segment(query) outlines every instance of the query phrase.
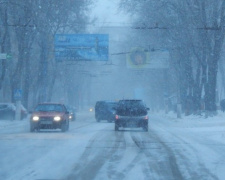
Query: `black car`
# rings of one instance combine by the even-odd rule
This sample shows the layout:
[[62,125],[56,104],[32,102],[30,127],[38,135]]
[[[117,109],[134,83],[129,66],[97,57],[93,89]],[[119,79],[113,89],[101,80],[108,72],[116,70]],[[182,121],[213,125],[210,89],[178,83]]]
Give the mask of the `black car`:
[[115,126],[115,131],[118,131],[120,127],[142,127],[144,131],[148,131],[148,113],[149,107],[148,109],[142,100],[120,100],[117,107],[116,107]]
[[106,121],[111,122],[115,120],[115,107],[117,106],[117,102],[113,101],[97,101],[95,107],[95,118],[97,122],[100,122],[102,120],[108,120]]
[[[0,119],[15,120],[16,110],[16,106],[12,103],[0,103]],[[21,103],[20,107],[21,113],[21,120],[27,117],[28,113],[27,111]]]
[[67,110],[69,113],[69,118],[71,121],[75,121],[76,119],[76,108],[71,106],[66,106]]

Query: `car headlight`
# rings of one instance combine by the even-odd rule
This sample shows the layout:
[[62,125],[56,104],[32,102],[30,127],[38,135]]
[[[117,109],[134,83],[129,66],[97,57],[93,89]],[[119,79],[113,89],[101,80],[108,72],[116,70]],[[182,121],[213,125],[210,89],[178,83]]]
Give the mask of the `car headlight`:
[[69,119],[72,119],[72,115],[71,116],[70,114]]
[[55,121],[60,121],[61,119],[61,117],[57,116],[55,117],[54,118]]
[[34,121],[38,121],[39,119],[39,117],[37,116],[33,116],[32,120]]

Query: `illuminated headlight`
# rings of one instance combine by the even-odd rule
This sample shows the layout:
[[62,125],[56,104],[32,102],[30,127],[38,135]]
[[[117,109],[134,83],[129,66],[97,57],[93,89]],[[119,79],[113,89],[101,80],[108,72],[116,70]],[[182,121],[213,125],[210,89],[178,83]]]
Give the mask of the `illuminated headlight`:
[[34,121],[38,121],[39,119],[39,117],[37,116],[33,116],[32,120]]
[[69,119],[72,119],[72,116],[70,114]]
[[61,119],[61,117],[57,116],[55,118],[54,116],[54,121],[60,121]]

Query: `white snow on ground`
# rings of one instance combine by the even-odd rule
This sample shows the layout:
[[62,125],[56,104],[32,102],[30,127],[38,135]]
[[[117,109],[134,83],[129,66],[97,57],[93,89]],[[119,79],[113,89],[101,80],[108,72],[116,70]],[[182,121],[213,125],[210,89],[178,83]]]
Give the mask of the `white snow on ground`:
[[[93,153],[88,155],[87,159],[91,160],[96,158],[102,150],[109,152],[114,148],[115,135],[113,123],[97,123],[94,119],[94,115],[85,112],[78,114],[78,120],[71,123],[71,128],[69,132],[63,133],[56,131],[45,131],[37,133],[29,133],[29,120],[15,121],[0,120],[0,179],[9,180],[56,179],[65,178],[73,169],[75,164],[83,163],[88,165],[88,162],[79,162],[85,151]],[[148,136],[144,134],[156,134],[165,145],[168,146],[175,156],[180,169],[187,179],[193,177],[192,171],[197,170],[200,175],[198,179],[225,179],[225,114],[219,111],[217,116],[213,117],[204,118],[204,116],[182,116],[182,119],[177,119],[174,113],[164,114],[166,113],[149,113],[149,132],[145,133],[138,131],[123,131],[119,132],[122,138],[121,142],[117,139],[120,144],[117,150],[113,151],[114,155],[108,159],[106,159],[106,163],[101,166],[94,179],[114,179],[109,176],[110,167],[119,174],[119,170],[123,169],[129,173],[122,179],[145,179],[143,167],[150,161],[135,145],[131,137],[133,135],[147,140]],[[200,172],[210,172],[212,178],[204,177],[204,173]],[[122,140],[126,142],[124,149]],[[148,151],[158,151],[154,148]],[[151,175],[158,179],[156,174]],[[93,147],[89,147],[94,141]],[[116,157],[122,157],[117,160]]]
[[[175,150],[177,145],[173,144],[174,138],[180,139],[183,143],[183,151],[185,151],[186,157],[192,162],[193,162],[190,168],[193,168],[197,163],[201,162],[211,173],[216,175],[220,180],[225,179],[225,125],[225,113],[219,111],[217,116],[205,118],[204,116],[194,116],[196,115],[185,116],[183,115],[181,119],[176,119],[176,114],[172,113],[166,114],[163,113],[159,114],[154,114],[151,116],[159,120],[158,123],[154,118],[154,122],[150,123],[154,129],[162,130],[161,135],[164,135],[168,137],[163,137],[168,143]],[[165,132],[168,131],[171,133],[169,135],[173,134],[172,138]],[[181,144],[179,144],[179,149],[181,149]],[[163,126],[159,123],[163,123]],[[181,157],[177,159],[182,159]],[[201,171],[201,169],[198,170]]]
[[[87,126],[88,132],[80,130],[79,132],[69,133],[61,133],[60,130],[47,130],[43,130],[38,133],[29,133],[29,118],[21,121],[14,121],[0,120],[0,179],[9,180],[22,180],[45,179],[59,179],[64,178],[64,174],[69,174],[72,170],[74,162],[74,159],[78,159],[82,154],[88,142],[87,139],[89,139],[96,133],[94,132],[99,129],[96,127],[94,131],[88,128],[88,124],[90,124],[90,116],[86,115],[84,119],[80,119],[83,121],[77,122],[71,122],[72,128],[78,128]],[[81,115],[79,113],[78,117]],[[75,124],[75,127],[72,125]],[[93,119],[91,123],[93,123]]]

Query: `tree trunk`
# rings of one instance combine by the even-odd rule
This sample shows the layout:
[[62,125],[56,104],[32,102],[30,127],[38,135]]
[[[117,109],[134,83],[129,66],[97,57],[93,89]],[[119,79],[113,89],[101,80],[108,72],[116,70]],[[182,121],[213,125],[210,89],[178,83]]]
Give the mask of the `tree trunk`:
[[48,43],[47,39],[47,35],[45,34],[43,34],[41,42],[41,51],[39,68],[39,74],[38,78],[39,86],[39,95],[38,100],[39,104],[41,102],[47,101],[48,83],[48,50],[47,43]]
[[216,103],[216,88],[217,74],[217,70],[213,67],[209,67],[208,77],[208,81],[206,85],[206,96],[205,103],[206,109],[207,111],[211,111],[212,112],[217,110]]
[[23,105],[26,107],[28,107],[29,93],[31,81],[30,76],[30,57],[29,53],[27,53],[25,59],[25,75],[24,80],[23,95]]

